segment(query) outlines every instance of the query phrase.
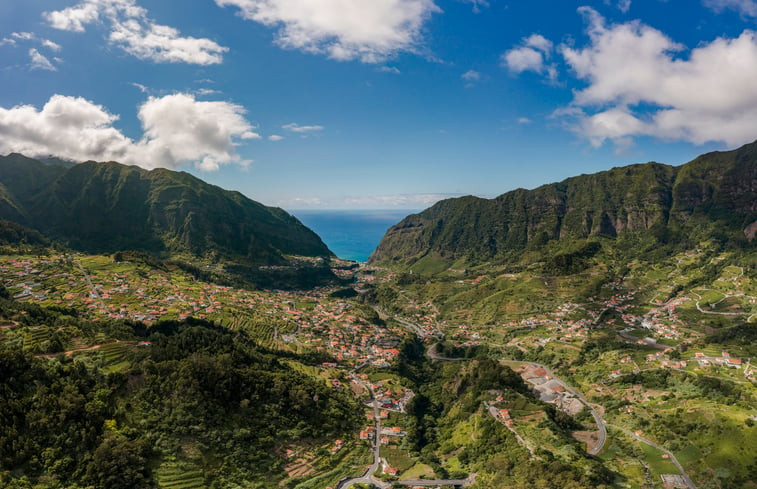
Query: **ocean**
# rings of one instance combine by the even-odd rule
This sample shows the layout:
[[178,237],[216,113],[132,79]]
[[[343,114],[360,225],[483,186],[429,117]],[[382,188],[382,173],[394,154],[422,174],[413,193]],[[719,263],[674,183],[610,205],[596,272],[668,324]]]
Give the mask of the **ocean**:
[[297,210],[289,211],[303,223],[319,235],[324,242],[339,258],[361,262],[365,262],[378,245],[388,228],[402,220],[405,216],[419,211],[407,210]]

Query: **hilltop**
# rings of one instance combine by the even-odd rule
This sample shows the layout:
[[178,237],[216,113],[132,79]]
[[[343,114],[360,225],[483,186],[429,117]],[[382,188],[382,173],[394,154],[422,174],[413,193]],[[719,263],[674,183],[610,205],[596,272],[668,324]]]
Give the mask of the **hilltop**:
[[207,183],[187,173],[164,169],[146,170],[113,162],[101,163],[92,161],[68,166],[55,159],[40,161],[17,154],[0,157],[0,217],[38,231],[47,237],[75,250],[97,253],[110,253],[126,250],[146,252],[161,258],[179,258],[211,264],[232,264],[235,271],[257,282],[261,267],[290,266],[292,256],[327,260],[334,256],[317,235],[284,210],[259,204],[238,192],[228,191]]

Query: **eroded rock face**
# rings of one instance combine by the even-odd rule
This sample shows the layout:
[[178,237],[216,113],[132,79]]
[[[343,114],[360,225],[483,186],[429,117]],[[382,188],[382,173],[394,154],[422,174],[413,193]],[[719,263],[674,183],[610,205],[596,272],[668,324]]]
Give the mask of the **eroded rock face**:
[[744,229],[744,233],[745,235],[750,241],[754,239],[757,234],[757,220],[750,224]]
[[750,224],[757,216],[757,142],[733,151],[709,153],[679,167],[653,163],[629,166],[589,175],[583,175],[530,190],[518,189],[493,199],[483,199],[471,196],[442,201],[419,214],[410,216],[390,229],[371,258],[371,262],[410,262],[429,253],[448,258],[467,256],[486,258],[508,251],[525,249],[529,244],[601,235],[612,238],[627,232],[653,232],[663,234],[671,230],[685,233],[688,228],[701,228],[709,223],[726,230],[744,231],[751,240],[757,232]]

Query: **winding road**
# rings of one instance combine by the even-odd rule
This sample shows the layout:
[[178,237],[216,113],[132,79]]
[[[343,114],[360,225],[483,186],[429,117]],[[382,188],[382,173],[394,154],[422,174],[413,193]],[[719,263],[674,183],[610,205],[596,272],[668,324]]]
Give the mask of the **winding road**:
[[361,477],[344,479],[337,484],[336,489],[346,489],[355,484],[362,483],[375,485],[382,489],[391,487],[391,484],[387,483],[375,478],[373,475],[378,469],[380,465],[380,444],[381,422],[379,414],[379,404],[372,385],[359,379],[354,372],[365,364],[363,364],[352,370],[350,375],[354,381],[364,386],[369,390],[371,398],[371,402],[374,412],[374,419],[376,423],[373,444],[373,463],[365,472]]
[[376,423],[373,444],[373,464],[359,477],[349,478],[343,479],[337,483],[336,489],[348,489],[352,485],[361,483],[366,484],[371,484],[382,489],[390,489],[393,485],[412,486],[467,486],[471,484],[475,481],[475,473],[464,479],[425,480],[409,480],[389,482],[385,482],[373,476],[378,470],[381,464],[380,449],[381,423],[379,412],[379,403],[374,390],[371,384],[363,381],[357,376],[355,372],[367,364],[364,363],[356,367],[349,372],[350,377],[356,382],[367,388],[370,393],[371,403],[374,413],[374,418]]
[[551,377],[568,392],[577,398],[590,412],[595,421],[599,435],[597,443],[593,448],[587,451],[590,455],[596,455],[601,452],[606,442],[607,436],[606,422],[604,421],[596,410],[586,399],[581,393],[554,375],[549,367],[533,362],[523,362],[507,360],[510,363],[528,364],[537,368],[541,368],[545,370],[547,375]]
[[615,425],[610,425],[614,428],[619,430],[641,442],[642,442],[659,450],[668,455],[669,460],[674,464],[679,471],[684,481],[689,488],[690,489],[697,489],[696,486],[686,473],[681,465],[672,452],[650,440],[626,429]]
[[[598,434],[599,434],[597,444],[592,448],[586,451],[591,455],[597,455],[603,449],[607,439],[607,434],[606,423],[595,409],[586,399],[581,393],[554,375],[549,367],[533,362],[524,362],[506,359],[502,359],[506,362],[513,364],[530,365],[536,368],[541,368],[560,385],[568,392],[577,398],[590,412],[596,423]],[[439,356],[436,350],[435,344],[428,347],[426,352],[429,358],[436,361],[464,361],[470,359],[456,358],[450,358]],[[522,438],[518,440],[531,451],[527,443]],[[517,438],[521,437],[516,433]]]

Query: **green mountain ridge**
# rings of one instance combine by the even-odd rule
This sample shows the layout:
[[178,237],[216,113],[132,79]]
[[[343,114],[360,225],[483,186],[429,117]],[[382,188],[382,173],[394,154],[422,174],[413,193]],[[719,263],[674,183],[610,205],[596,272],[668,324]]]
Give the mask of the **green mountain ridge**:
[[227,191],[207,183],[187,173],[160,169],[150,171],[113,162],[101,163],[91,161],[75,165],[60,165],[53,158],[43,162],[16,154],[0,157],[0,218],[10,220],[34,229],[77,250],[100,253],[131,249],[162,255],[186,254],[213,260],[226,259],[247,265],[280,265],[288,263],[286,257],[292,255],[329,258],[333,254],[315,233],[281,209],[265,206],[244,196],[240,192]]
[[677,167],[656,163],[638,164],[570,178],[558,183],[547,184],[532,190],[517,189],[490,200],[471,196],[444,200],[418,214],[412,215],[390,228],[369,260],[373,264],[412,264],[427,256],[434,256],[451,263],[458,259],[487,260],[511,252],[520,252],[556,241],[583,239],[598,236],[614,238],[629,233],[650,234],[663,241],[719,236],[741,243],[752,237],[757,217],[757,141],[733,151],[707,153],[684,165]]

